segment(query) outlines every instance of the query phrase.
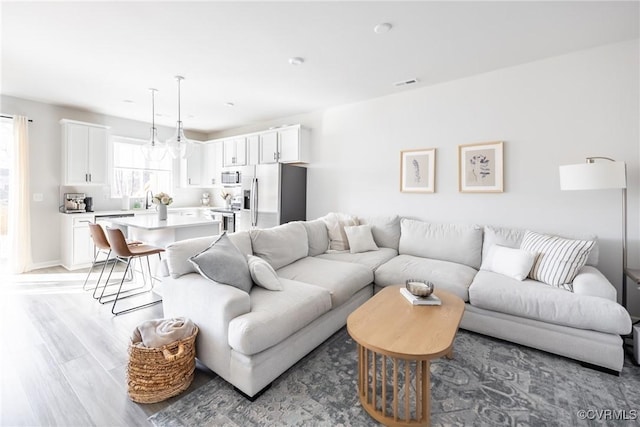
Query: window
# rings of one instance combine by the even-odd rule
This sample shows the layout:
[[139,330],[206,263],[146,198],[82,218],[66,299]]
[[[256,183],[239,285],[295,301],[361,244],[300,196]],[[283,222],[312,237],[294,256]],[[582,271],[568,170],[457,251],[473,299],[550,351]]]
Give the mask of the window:
[[13,139],[13,122],[11,119],[1,118],[0,121],[0,272],[4,269],[3,267],[6,263],[10,252],[7,226],[8,224],[8,210],[11,164],[11,150],[10,146]]
[[126,195],[133,197],[144,197],[147,191],[150,190],[155,193],[161,191],[169,192],[172,188],[172,158],[167,154],[161,162],[151,162],[146,160],[142,153],[141,147],[146,141],[137,139],[118,137],[113,137],[113,176],[111,190],[111,196],[116,199]]

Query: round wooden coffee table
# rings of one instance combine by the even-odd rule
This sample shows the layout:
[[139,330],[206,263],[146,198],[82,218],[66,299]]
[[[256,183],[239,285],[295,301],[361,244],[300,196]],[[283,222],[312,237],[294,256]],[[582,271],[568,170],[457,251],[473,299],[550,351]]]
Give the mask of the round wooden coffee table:
[[353,312],[347,319],[347,328],[350,335],[358,344],[359,375],[358,385],[359,397],[364,408],[374,419],[388,426],[430,425],[430,360],[444,356],[451,358],[453,354],[453,342],[465,308],[463,300],[447,291],[437,290],[433,292],[443,301],[441,306],[414,306],[400,294],[401,285],[385,288]]

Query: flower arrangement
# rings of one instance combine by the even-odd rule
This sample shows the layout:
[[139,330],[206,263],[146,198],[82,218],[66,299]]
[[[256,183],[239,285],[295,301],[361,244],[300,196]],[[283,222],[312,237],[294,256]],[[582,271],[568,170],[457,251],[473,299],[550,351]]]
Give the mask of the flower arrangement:
[[173,198],[168,194],[163,192],[160,192],[153,196],[152,203],[158,205],[162,204],[163,205],[169,205],[173,202]]

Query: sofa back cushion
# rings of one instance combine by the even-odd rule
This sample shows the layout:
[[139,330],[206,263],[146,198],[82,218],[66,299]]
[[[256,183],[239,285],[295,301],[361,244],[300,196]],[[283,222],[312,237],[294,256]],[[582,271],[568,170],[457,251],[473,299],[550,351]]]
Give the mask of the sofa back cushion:
[[[484,226],[484,237],[482,253],[483,261],[487,256],[492,245],[499,245],[514,248],[520,248],[521,243],[526,230],[515,228],[488,226]],[[597,266],[599,257],[599,247],[596,235],[586,233],[584,234],[564,234],[560,236],[568,239],[583,240],[591,240],[595,242],[588,256],[586,265]]]
[[370,225],[374,240],[377,246],[382,247],[390,248],[398,250],[401,231],[400,222],[400,218],[397,214],[390,216],[359,217],[360,224],[365,224]]
[[399,253],[420,257],[460,263],[476,269],[480,269],[482,250],[482,229],[476,225],[448,224],[440,224],[425,222],[403,218],[401,222],[401,234],[399,242]]
[[265,260],[276,270],[292,263],[299,259],[308,256],[309,250],[307,232],[304,225],[300,222],[293,222],[267,229],[258,229],[250,231],[251,244],[254,255],[258,256]]
[[[214,235],[178,241],[170,244],[166,248],[166,263],[170,276],[175,279],[185,274],[198,272],[189,259],[191,257],[207,249],[212,243],[218,239],[219,235]],[[251,243],[248,231],[243,231],[227,235],[229,239],[240,251],[244,256],[252,254]]]
[[325,253],[329,248],[329,239],[328,230],[325,222],[321,219],[316,219],[316,220],[300,222],[304,225],[307,232],[309,249],[308,250],[308,256],[316,256]]

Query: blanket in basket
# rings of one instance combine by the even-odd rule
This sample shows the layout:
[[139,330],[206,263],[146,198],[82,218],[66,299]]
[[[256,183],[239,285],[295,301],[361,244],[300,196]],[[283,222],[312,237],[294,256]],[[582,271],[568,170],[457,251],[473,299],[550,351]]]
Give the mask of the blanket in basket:
[[160,348],[173,342],[181,340],[193,335],[195,328],[194,323],[189,319],[182,317],[168,319],[155,319],[146,321],[137,326],[132,335],[132,344],[149,348]]

